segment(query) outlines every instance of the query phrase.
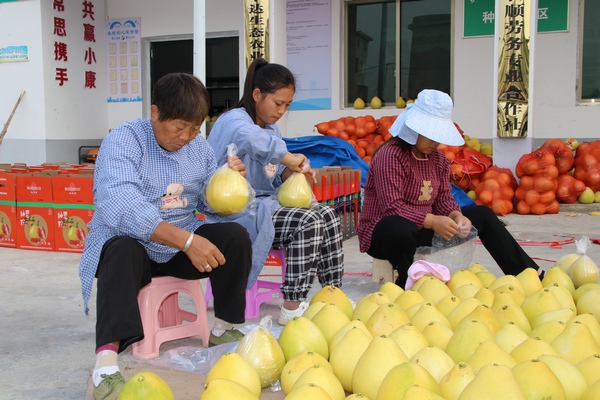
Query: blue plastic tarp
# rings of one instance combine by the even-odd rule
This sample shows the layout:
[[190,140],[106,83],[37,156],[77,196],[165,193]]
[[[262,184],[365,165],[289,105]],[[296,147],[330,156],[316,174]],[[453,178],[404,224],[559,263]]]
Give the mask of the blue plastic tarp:
[[327,166],[349,166],[353,169],[361,169],[361,186],[365,186],[369,165],[359,157],[351,144],[344,140],[339,138],[319,135],[320,136],[307,136],[296,138],[284,138],[288,149],[292,153],[300,153],[305,155],[310,161],[311,167],[316,168]]

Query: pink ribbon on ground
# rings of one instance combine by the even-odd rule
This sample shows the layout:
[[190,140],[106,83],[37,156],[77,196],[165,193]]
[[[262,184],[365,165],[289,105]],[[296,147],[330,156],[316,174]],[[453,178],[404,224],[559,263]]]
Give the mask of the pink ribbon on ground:
[[446,282],[450,279],[450,271],[446,266],[439,264],[429,262],[422,260],[420,260],[415,262],[409,267],[408,272],[408,278],[405,287],[406,290],[411,289],[416,281],[424,276],[432,276]]

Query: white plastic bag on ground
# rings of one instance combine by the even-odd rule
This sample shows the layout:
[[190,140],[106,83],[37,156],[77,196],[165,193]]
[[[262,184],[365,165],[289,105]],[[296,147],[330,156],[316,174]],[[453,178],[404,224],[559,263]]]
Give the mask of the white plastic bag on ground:
[[459,270],[468,268],[471,264],[476,247],[476,241],[478,233],[476,228],[472,226],[470,231],[464,239],[457,234],[448,240],[444,239],[435,232],[432,241],[432,246],[423,246],[416,249],[415,260],[425,260],[429,262],[443,265],[447,267],[451,273]]

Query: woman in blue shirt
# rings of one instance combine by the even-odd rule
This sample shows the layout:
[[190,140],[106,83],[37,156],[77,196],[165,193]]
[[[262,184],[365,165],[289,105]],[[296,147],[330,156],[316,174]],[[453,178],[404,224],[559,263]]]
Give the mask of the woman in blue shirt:
[[[116,399],[124,383],[116,356],[130,345],[145,338],[137,299],[139,290],[151,282],[153,276],[172,276],[184,279],[198,279],[210,277],[215,299],[215,321],[210,337],[211,346],[239,340],[244,336],[233,324],[244,324],[245,289],[251,264],[251,242],[247,231],[239,224],[208,224],[196,217],[194,211],[204,207],[204,188],[217,167],[213,151],[198,131],[209,110],[209,94],[200,80],[189,74],[167,74],[156,83],[152,95],[151,118],[127,122],[112,130],[102,143],[95,166],[94,183],[94,202],[96,209],[91,221],[79,269],[86,313],[94,279],[97,278],[96,362],[92,375],[94,399]],[[244,165],[233,156],[228,165],[244,174]]]
[[248,181],[256,193],[255,201],[248,210],[235,216],[223,218],[207,214],[207,221],[223,219],[237,222],[248,228],[253,244],[253,258],[248,287],[252,286],[259,274],[271,247],[287,249],[287,269],[284,282],[281,287],[284,298],[278,323],[284,325],[295,316],[300,316],[308,306],[306,299],[316,273],[322,286],[330,285],[341,288],[344,268],[341,224],[334,210],[327,206],[316,203],[307,209],[282,207],[276,199],[277,188],[294,172],[303,172],[310,181],[315,173],[309,168],[305,169],[307,162],[305,155],[289,153],[276,122],[288,111],[295,92],[295,77],[285,66],[268,62],[261,58],[254,61],[248,69],[242,98],[232,109],[219,116],[210,133],[208,141],[213,148],[219,164],[225,164],[227,157],[227,146],[233,142],[237,147],[237,156],[242,160],[246,167]]

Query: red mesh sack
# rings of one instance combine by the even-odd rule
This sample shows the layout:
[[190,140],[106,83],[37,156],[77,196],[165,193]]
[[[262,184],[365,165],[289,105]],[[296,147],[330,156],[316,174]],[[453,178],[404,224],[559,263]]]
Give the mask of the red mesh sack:
[[585,183],[575,178],[568,173],[557,176],[557,184],[556,197],[559,202],[564,203],[571,204],[576,202],[579,196],[585,191],[586,187]]
[[492,159],[489,157],[471,148],[465,146],[455,156],[450,169],[451,171],[451,182],[464,190],[469,189],[475,189],[478,181],[473,182],[474,179],[478,179],[480,174],[487,170],[492,164]]
[[536,215],[558,213],[560,208],[556,197],[558,169],[555,165],[555,159],[553,154],[545,150],[537,150],[531,153],[523,155],[518,162],[515,169],[517,175],[520,179],[519,185],[515,192],[515,197],[517,201],[516,206],[518,214],[538,214]]
[[575,166],[574,177],[583,182],[595,192],[600,190],[600,140],[592,142],[585,142],[580,144],[576,151],[575,160]]
[[513,211],[514,206],[513,203],[515,191],[517,187],[517,182],[512,173],[509,169],[492,166],[479,176],[479,182],[476,186],[476,204],[485,205],[489,207],[498,215],[505,215]]
[[566,143],[559,139],[547,139],[544,143],[538,150],[545,150],[549,152],[554,155],[555,159],[555,165],[558,169],[560,175],[569,172],[573,167],[575,161],[573,151]]

